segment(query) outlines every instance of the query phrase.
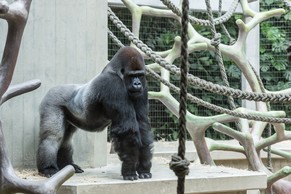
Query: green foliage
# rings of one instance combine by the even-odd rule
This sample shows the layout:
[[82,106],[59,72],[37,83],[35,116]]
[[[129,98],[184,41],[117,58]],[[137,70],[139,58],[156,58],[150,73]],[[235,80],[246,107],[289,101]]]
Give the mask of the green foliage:
[[[271,90],[279,90],[291,87],[291,67],[288,66],[286,55],[287,42],[291,42],[291,11],[286,7],[286,13],[281,17],[272,18],[264,22],[260,26],[261,31],[260,52],[260,72],[266,89]],[[163,51],[171,48],[174,42],[174,38],[180,35],[180,24],[172,19],[143,16],[140,31],[140,39],[155,51]],[[158,101],[150,100],[150,115],[152,128],[154,131],[156,139],[169,141],[176,140],[178,135],[178,119]],[[220,72],[214,53],[207,51],[200,51],[189,54],[189,65],[190,73],[204,79],[215,83],[222,84]],[[192,87],[188,89],[192,95],[196,96],[208,102],[225,107],[229,107],[225,96],[215,94]],[[224,57],[224,63],[231,87],[236,88],[240,88],[241,72],[232,61]],[[195,115],[204,116],[211,116],[217,113],[192,103],[188,103],[188,110]],[[283,0],[265,0],[260,2],[262,11],[285,6]],[[238,33],[237,27],[235,23],[236,19],[242,19],[242,15],[234,15],[225,25],[232,37],[236,38]],[[130,16],[128,10],[119,8],[114,11],[129,28],[131,27]],[[208,38],[212,38],[211,29],[204,26],[195,26],[195,28],[199,33]],[[206,131],[206,136],[215,139],[227,139],[228,137],[216,132],[211,128]],[[291,105],[278,105],[271,107],[276,110],[285,110],[291,116]],[[160,84],[153,80],[148,79],[150,91],[158,91]],[[216,30],[222,34],[221,42],[226,44],[230,41],[218,25]],[[207,14],[194,12],[193,15],[202,19],[207,19]],[[175,76],[171,76],[171,82],[179,87],[179,78]],[[117,31],[117,35],[125,44],[129,42],[121,33]],[[179,66],[179,58],[173,63]],[[240,107],[240,101],[234,102]],[[117,50],[113,45],[108,47]],[[109,28],[114,30],[114,25]],[[233,123],[229,126],[235,127]],[[280,25],[273,25],[278,22]],[[179,100],[178,95],[174,96]],[[147,63],[152,63],[152,61],[147,61]]]
[[288,14],[285,14],[284,18],[285,20],[289,20],[290,22],[291,18],[291,12],[290,11],[286,13]]
[[[261,31],[260,37],[261,41],[260,48],[260,64],[261,76],[265,86],[269,90],[276,91],[285,89],[291,87],[291,69],[288,65],[286,54],[286,51],[288,44],[291,40],[291,12],[289,8],[284,4],[284,1],[278,0],[267,0],[265,1],[260,1],[260,6],[262,11],[269,10],[273,8],[285,8],[286,13],[280,17],[271,18],[260,25]],[[291,117],[291,105],[285,104],[271,104],[272,110],[282,110],[286,111],[287,117]]]
[[[143,40],[155,50],[163,50],[171,48],[175,37],[180,35],[180,25],[171,19],[166,19],[160,18],[151,20],[150,17],[148,23],[146,19],[143,23],[141,33],[144,29],[147,32],[145,36],[142,36]],[[200,51],[189,54],[189,68],[190,73],[209,81],[221,84],[222,82],[219,68],[213,52],[205,51]],[[177,138],[178,118],[169,111],[163,107],[151,106],[151,112],[156,115],[151,122],[154,126],[155,134],[156,139],[167,140],[176,140]],[[191,94],[211,103],[219,105],[224,107],[228,107],[228,105],[226,97],[201,90],[194,87],[187,88]],[[241,72],[228,58],[224,58],[225,68],[229,77],[229,81],[232,87],[236,88],[240,87]],[[217,113],[205,108],[189,102],[188,105],[188,110],[193,114],[203,116],[211,116]],[[199,26],[195,26],[196,30],[205,37],[212,38],[211,29]],[[219,133],[214,133],[214,129],[207,129],[207,136],[216,139],[224,139],[229,138],[224,135]],[[225,24],[232,37],[237,37],[237,26]],[[175,76],[171,76],[171,82],[179,86],[179,78]],[[222,33],[222,42],[226,44],[229,42],[228,37]],[[150,90],[155,90],[155,87],[159,87],[160,84],[150,83]],[[206,14],[198,13],[200,14],[195,13],[196,18],[197,17],[206,19]],[[157,121],[157,111],[168,115],[161,117]],[[163,28],[158,28],[157,22],[162,22]],[[228,23],[234,24],[236,19],[232,18]],[[179,66],[179,58],[173,63]],[[151,29],[146,25],[155,26]],[[235,103],[240,104],[240,100]],[[219,32],[222,30],[218,27]],[[178,98],[178,95],[174,95]],[[165,130],[165,129],[167,129],[167,134]]]
[[[291,16],[291,12],[286,6],[286,12],[283,16],[279,17],[272,18],[267,21],[263,22],[260,26],[261,30],[260,59],[261,71],[261,75],[267,89],[272,90],[270,89],[277,90],[286,89],[290,84],[291,74],[291,70],[287,62],[286,51],[288,44],[291,40],[290,36],[291,28],[290,22]],[[262,10],[268,10],[272,7],[284,7],[284,2],[280,0],[269,0],[265,1],[260,1]],[[278,22],[281,25],[273,25]]]

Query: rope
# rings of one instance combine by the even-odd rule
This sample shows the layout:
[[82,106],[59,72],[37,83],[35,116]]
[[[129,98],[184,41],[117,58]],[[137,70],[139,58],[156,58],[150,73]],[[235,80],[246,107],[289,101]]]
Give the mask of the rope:
[[188,81],[187,77],[188,71],[188,53],[187,49],[188,37],[188,16],[189,4],[188,0],[183,0],[182,5],[182,18],[181,22],[182,26],[181,37],[182,42],[181,49],[181,67],[180,88],[181,86],[180,93],[179,119],[179,139],[178,154],[173,156],[172,155],[172,160],[170,163],[170,168],[174,171],[178,178],[177,194],[184,194],[185,188],[185,177],[189,172],[189,167],[190,163],[185,157],[185,151],[186,127],[186,123],[187,101],[187,89]]
[[[108,6],[108,17],[125,36],[148,56],[152,58],[154,61],[173,73],[180,74],[179,68],[175,66],[170,64],[164,59],[149,48],[141,41],[131,33],[111,10]],[[264,122],[277,123],[284,123],[291,124],[291,119],[287,118],[276,118],[269,116],[258,116],[260,115],[242,113],[235,111],[229,110],[216,105],[211,104],[200,99],[188,93],[188,98],[191,102],[202,106],[220,113],[224,113],[233,116],[250,120],[255,120]],[[255,101],[263,101],[268,102],[267,100],[274,102],[281,102],[287,97],[288,101],[288,95],[278,94],[267,94],[247,92],[242,92],[242,91],[224,87],[217,84],[210,84],[210,87],[215,86],[216,93],[224,94],[224,91],[219,89],[223,88],[228,90],[224,90],[230,93],[226,95],[236,96],[240,98],[249,100],[256,96],[257,100]],[[152,70],[147,67],[147,73],[155,79],[159,81],[170,88],[173,92],[179,93],[180,89],[174,85],[170,83],[161,77]],[[208,89],[209,85],[205,84],[206,81],[192,75],[192,77],[188,73],[188,81],[193,81],[198,87],[207,86],[203,89]]]
[[[220,69],[220,73],[222,77],[223,83],[225,86],[230,87],[227,76],[223,61],[219,45],[220,43],[221,38],[221,34],[216,32],[216,28],[215,27],[214,22],[211,5],[209,0],[205,0],[205,1],[207,8],[207,12],[208,18],[210,22],[211,32],[214,38],[211,42],[212,46],[216,47],[215,48],[215,52],[216,60]],[[234,110],[236,107],[233,97],[229,96],[227,98],[228,104],[229,102],[230,109]],[[219,13],[221,13],[222,5],[222,1],[220,0],[219,3]],[[237,122],[235,122],[236,127],[239,131],[241,128],[241,127],[239,123]],[[224,24],[220,24],[224,27],[225,28]]]
[[[214,19],[214,24],[216,25],[220,25],[218,24],[224,23],[230,19],[237,7],[239,3],[239,0],[234,0],[231,5],[228,11],[222,16]],[[177,15],[177,16],[182,17],[182,13],[180,9],[175,6],[170,0],[161,0],[161,2],[171,10],[173,10],[171,11]],[[210,21],[201,19],[199,19],[193,16],[189,16],[189,18],[190,22],[196,24],[204,26],[211,26]]]
[[[272,161],[271,152],[271,146],[270,144],[267,148],[267,168],[271,171],[273,171]],[[255,68],[249,63],[249,64],[252,69],[252,70],[254,73],[259,83],[260,88],[264,94],[266,91],[264,87],[263,83]],[[268,136],[269,138],[272,134],[272,126],[269,122],[266,129],[267,129],[268,134]],[[267,103],[267,110],[270,111],[271,111],[271,108],[270,103]]]
[[[250,114],[244,113],[231,110],[212,104],[190,94],[188,94],[187,97],[191,102],[209,109],[213,110],[217,112],[226,114],[231,115],[235,117],[244,118],[249,120],[253,120],[265,122],[276,123],[286,123],[291,124],[291,119],[289,118],[276,118],[269,116],[261,116],[254,114],[256,113]],[[180,88],[177,87],[163,78],[152,70],[148,68],[147,67],[147,72],[150,76],[159,81],[170,88],[173,92],[178,93],[180,92]]]
[[[220,25],[222,29],[228,38],[229,40],[230,45],[231,45],[235,44],[236,40],[231,36],[224,24],[225,23],[221,23]],[[219,10],[218,14],[220,14],[217,16],[221,17],[222,13],[221,15],[222,11],[222,0],[219,0]]]
[[[278,94],[270,93],[248,92],[244,92],[238,89],[234,89],[226,86],[222,86],[202,79],[191,74],[188,74],[188,83],[193,86],[198,87],[207,91],[227,96],[231,96],[235,98],[245,99],[246,100],[253,101],[272,102],[274,103],[291,102],[291,94],[281,94],[283,93]],[[176,75],[180,75],[180,69],[174,65],[169,63],[164,59],[156,53],[152,51],[149,47],[140,40],[126,27],[112,11],[108,6],[108,17],[125,36],[142,51],[148,56],[167,70]]]
[[111,39],[116,45],[120,47],[124,47],[124,44],[111,32],[109,28],[107,28],[108,34]]
[[[216,47],[215,48],[215,52],[216,60],[220,69],[221,77],[222,75],[223,84],[228,87],[230,86],[228,80],[225,68],[223,62],[221,52],[219,47],[221,35],[218,33],[216,31],[213,18],[212,9],[209,0],[205,0],[206,6],[207,6],[207,10],[208,18],[210,22],[211,32],[214,37],[214,38],[211,42],[212,46]],[[234,99],[230,96],[228,96],[228,102],[230,106],[231,109],[236,109],[236,104],[235,106]]]
[[[185,177],[189,172],[189,161],[185,157],[185,148],[186,126],[187,97],[189,95],[193,103],[197,99],[196,103],[201,105],[206,104],[208,109],[212,105],[186,93],[187,92],[187,76],[188,72],[187,63],[188,56],[187,49],[187,43],[188,39],[187,35],[188,23],[188,15],[189,3],[187,0],[183,0],[183,6],[182,29],[182,42],[181,53],[182,57],[181,68],[181,81],[180,79],[181,86],[180,95],[179,128],[179,142],[178,155],[173,155],[170,163],[170,167],[175,173],[178,177],[178,181],[177,194],[184,194]],[[229,85],[225,71],[219,46],[220,42],[220,34],[216,33],[212,12],[209,0],[206,0],[208,15],[212,33],[214,37],[212,44],[215,48],[216,56],[221,72],[224,84],[229,88]],[[122,47],[124,46],[112,32],[108,28],[108,35],[118,46]],[[286,118],[281,119],[268,117],[259,117],[259,119],[266,120],[281,121],[286,123],[290,122],[290,119]],[[263,85],[262,81],[251,64],[250,65],[258,80],[262,91],[264,94],[266,92]],[[268,167],[271,171],[272,169],[271,146],[268,146]],[[221,23],[222,28],[230,40],[230,44],[234,44],[235,40],[229,34],[223,23]],[[156,76],[159,81],[163,79],[154,72],[147,68],[147,72],[149,72],[154,77]],[[228,97],[231,108],[234,109],[236,108],[232,97]],[[272,125],[269,122],[267,127],[268,131],[268,136],[271,136]],[[173,88],[177,91],[179,90],[170,83],[164,80],[169,87],[173,90]],[[245,116],[249,119],[255,115],[246,115],[242,114],[238,117],[244,118],[242,117]],[[224,110],[220,107],[215,107],[216,111],[222,109],[225,114],[230,110]],[[220,0],[219,7],[219,16],[221,16],[221,0]],[[232,111],[230,115],[236,115],[236,112]],[[268,109],[270,112],[270,105],[271,104],[267,103]]]

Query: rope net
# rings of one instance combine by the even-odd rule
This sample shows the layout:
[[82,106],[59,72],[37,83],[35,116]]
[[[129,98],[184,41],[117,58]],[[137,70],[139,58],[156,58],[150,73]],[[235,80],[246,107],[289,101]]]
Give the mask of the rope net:
[[[244,92],[240,90],[231,88],[226,86],[222,86],[199,78],[191,74],[188,74],[187,78],[190,85],[201,88],[205,90],[210,91],[214,93],[221,94],[227,96],[231,96],[235,98],[239,98],[248,100],[252,101],[273,102],[291,102],[291,95],[289,94],[258,93],[254,92]],[[157,63],[172,73],[181,76],[180,68],[168,62],[163,58],[159,55],[153,51],[145,44],[134,35],[119,19],[108,6],[108,16],[111,22],[135,45],[149,57]],[[260,116],[260,113],[246,114],[248,113],[239,112],[239,110],[231,110],[209,103],[190,94],[187,95],[190,101],[197,104],[220,113],[228,114],[236,117],[249,119],[250,120],[254,120],[275,123],[286,123],[291,124],[291,118],[276,118],[272,116]],[[163,79],[147,67],[147,71],[154,78],[158,80],[167,86],[173,91],[178,93],[181,91],[177,87],[167,81]]]

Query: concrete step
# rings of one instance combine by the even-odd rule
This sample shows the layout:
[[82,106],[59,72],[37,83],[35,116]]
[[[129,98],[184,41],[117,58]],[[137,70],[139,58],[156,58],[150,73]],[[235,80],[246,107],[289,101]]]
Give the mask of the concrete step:
[[[106,166],[98,168],[93,168],[83,169],[86,171],[80,174],[76,174],[62,185],[58,193],[59,194],[145,194],[176,194],[177,178],[174,173],[169,167],[169,163],[171,159],[171,155],[177,152],[178,144],[177,142],[156,142],[155,145],[152,172],[153,176],[151,179],[131,181],[124,181],[121,175],[121,163],[116,154],[108,154],[108,161]],[[186,156],[188,160],[193,161],[190,166],[190,172],[185,181],[185,194],[208,194],[212,193],[221,194],[258,194],[257,190],[266,188],[267,178],[266,174],[262,173],[221,166],[213,167],[199,164],[196,151],[192,141],[188,141],[186,144]],[[35,170],[21,170],[18,175],[25,179],[38,180],[44,179],[44,177],[40,177]],[[217,159],[230,159],[234,156],[228,152],[217,152],[212,156]],[[108,148],[110,148],[110,144],[108,144]]]
[[[63,184],[58,194],[129,194],[133,193],[142,194],[172,194],[176,193],[177,179],[173,171],[169,169],[169,159],[167,158],[155,156],[153,159],[153,165],[152,170],[153,178],[151,179],[132,181],[124,181],[120,173],[121,166],[116,154],[110,154],[108,157],[108,165],[104,167],[92,169],[85,169],[84,173],[75,175]],[[185,193],[225,193],[240,194],[245,193],[249,190],[266,189],[267,176],[263,173],[224,167],[213,167],[192,163],[190,166],[190,174],[186,177],[185,188]]]

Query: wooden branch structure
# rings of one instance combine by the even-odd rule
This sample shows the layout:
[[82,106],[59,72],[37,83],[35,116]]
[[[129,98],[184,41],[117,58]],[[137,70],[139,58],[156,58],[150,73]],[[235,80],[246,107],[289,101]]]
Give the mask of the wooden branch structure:
[[[259,153],[267,147],[282,141],[291,140],[291,136],[290,132],[285,130],[285,123],[271,123],[275,130],[275,134],[267,138],[262,138],[262,135],[267,126],[267,122],[255,121],[249,122],[248,120],[239,118],[226,114],[219,114],[212,116],[204,117],[195,115],[187,111],[187,129],[195,145],[200,162],[204,164],[216,165],[212,158],[210,152],[216,150],[232,151],[242,153],[246,156],[252,170],[265,172],[269,177],[266,193],[271,193],[273,191],[278,194],[286,194],[291,193],[291,183],[281,179],[290,173],[290,168],[284,168],[278,172],[271,172],[263,163]],[[235,43],[230,45],[221,43],[219,45],[222,55],[232,60],[235,65],[239,68],[249,84],[252,92],[263,93],[290,93],[290,89],[279,91],[263,91],[260,81],[246,56],[245,47],[246,49],[246,41],[251,31],[262,22],[272,17],[276,17],[285,13],[285,9],[276,9],[260,12],[252,10],[250,4],[252,0],[240,0],[239,2],[244,16],[249,16],[248,22],[238,19],[236,23],[238,30],[238,35]],[[179,22],[182,21],[180,17],[170,10],[146,6],[139,6],[131,0],[122,0],[123,4],[128,8],[132,15],[132,33],[137,37],[139,37],[142,15],[149,15],[155,17],[162,17],[171,18]],[[195,28],[195,26],[189,23],[188,28],[188,34],[189,38],[188,45],[188,53],[203,50],[214,51],[215,47],[212,44],[212,40],[201,35]],[[174,115],[178,117],[179,101],[172,95],[169,87],[161,83],[159,91],[149,92],[149,98],[158,100],[166,106]],[[266,102],[256,102],[255,110],[251,110],[244,108],[236,108],[235,112],[268,117],[286,117],[285,111],[269,111]],[[232,137],[240,142],[240,146],[227,145],[205,137],[205,132],[210,126],[217,131]],[[163,57],[169,64],[173,64],[180,56],[181,39],[178,35],[174,41],[173,47],[166,51],[155,52]],[[163,80],[170,82],[170,71],[159,65],[154,63],[147,65],[152,71],[159,72]],[[229,127],[223,123],[236,122],[241,126],[239,131]],[[290,159],[290,154],[277,150],[273,150],[272,153],[285,157]],[[291,63],[291,45],[287,50],[288,54],[286,57]],[[132,43],[133,46],[140,47],[136,44]],[[146,59],[147,53],[143,53]],[[176,5],[180,9],[181,5]]]
[[[0,18],[6,20],[8,25],[8,31],[2,59],[0,66],[0,104],[2,104],[13,97],[32,91],[40,86],[40,80],[33,80],[9,87],[10,85],[16,64],[22,38],[22,37],[29,13],[31,2],[31,0],[16,0],[10,4],[6,1],[0,1]],[[69,178],[74,174],[74,168],[71,166],[67,166],[54,176],[44,181],[31,181],[19,178],[15,173],[7,152],[1,121],[0,122],[0,194],[9,194],[21,192],[21,193],[40,194],[55,194],[59,187]]]

